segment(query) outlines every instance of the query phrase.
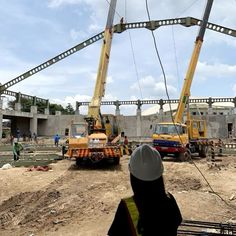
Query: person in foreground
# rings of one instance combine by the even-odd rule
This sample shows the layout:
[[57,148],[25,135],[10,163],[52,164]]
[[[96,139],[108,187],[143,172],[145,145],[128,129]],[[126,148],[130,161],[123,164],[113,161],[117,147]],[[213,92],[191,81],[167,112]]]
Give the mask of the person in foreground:
[[162,175],[164,170],[160,154],[157,150],[148,145],[145,144],[135,149],[131,156],[129,164],[130,178],[131,186],[134,194],[131,198],[121,199],[112,224],[108,232],[108,236],[177,236],[177,227],[181,224],[182,218],[179,208],[172,194],[165,192],[164,180]]

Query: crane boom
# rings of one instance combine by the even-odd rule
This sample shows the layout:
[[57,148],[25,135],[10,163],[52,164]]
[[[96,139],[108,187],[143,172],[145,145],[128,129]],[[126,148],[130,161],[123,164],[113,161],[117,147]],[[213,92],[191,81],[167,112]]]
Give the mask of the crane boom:
[[117,0],[111,0],[110,4],[107,21],[106,26],[104,33],[103,45],[102,46],[99,65],[97,73],[96,85],[95,85],[93,97],[89,105],[88,112],[88,116],[89,118],[93,118],[95,120],[99,120],[99,116],[102,97],[104,96],[108,67],[110,55],[112,39],[113,35],[113,23],[115,11],[116,4]]
[[180,97],[180,99],[177,110],[174,120],[175,123],[182,123],[183,115],[184,111],[190,95],[190,89],[195,71],[200,53],[203,40],[206,28],[210,13],[213,4],[213,0],[208,0],[205,10],[202,22],[199,31],[198,35],[196,39],[194,48],[191,59],[189,65],[184,82],[182,90]]

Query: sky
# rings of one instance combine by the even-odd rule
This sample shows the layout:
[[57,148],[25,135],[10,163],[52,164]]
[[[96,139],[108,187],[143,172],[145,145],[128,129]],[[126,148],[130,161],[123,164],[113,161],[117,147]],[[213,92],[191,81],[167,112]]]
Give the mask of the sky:
[[[106,23],[110,0],[10,0],[1,0],[0,17],[0,83],[4,84],[10,80],[70,48],[103,31]],[[132,29],[119,34],[114,34],[111,51],[104,101],[148,99],[166,99],[163,75],[156,55],[151,31],[146,29]],[[40,72],[9,88],[9,90],[47,99],[52,103],[57,103],[66,106],[69,102],[74,108],[76,101],[83,102],[91,100],[94,90],[101,49],[102,41],[100,40]],[[191,97],[236,97],[236,38],[207,29],[191,89]],[[168,91],[170,98],[179,98],[183,82],[191,56],[199,27],[195,26],[187,28],[179,25],[162,27],[154,31],[158,49],[167,79]],[[207,0],[148,0],[149,9],[151,20],[157,20],[191,16],[201,20]],[[126,22],[134,22],[147,21],[148,17],[146,9],[145,0],[117,0],[116,12],[113,24],[118,24],[122,16]],[[209,21],[229,28],[236,29],[236,0],[214,0]],[[135,115],[137,106],[120,106],[121,114],[128,115]],[[115,113],[115,106],[101,106],[102,113]],[[81,114],[87,114],[87,107],[80,107]],[[13,98],[5,97],[5,103]],[[148,109],[148,105],[142,107],[143,110]]]

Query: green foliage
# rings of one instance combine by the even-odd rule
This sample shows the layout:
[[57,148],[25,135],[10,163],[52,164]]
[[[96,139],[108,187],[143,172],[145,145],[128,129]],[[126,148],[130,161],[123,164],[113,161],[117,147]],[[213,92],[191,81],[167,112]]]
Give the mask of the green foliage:
[[75,114],[75,111],[70,103],[69,102],[65,109],[65,114]]
[[[70,103],[67,105],[65,109],[62,105],[58,104],[55,104],[51,103],[49,104],[49,108],[50,114],[51,114],[55,115],[56,111],[61,111],[62,114],[75,114],[75,111]],[[21,110],[24,112],[30,112],[30,108],[33,104],[32,105],[32,100],[24,98],[21,98]],[[46,104],[42,102],[37,102],[37,108],[39,113],[44,113],[45,107],[46,109]],[[12,101],[9,101],[8,103],[8,107],[14,109],[15,109],[15,106],[16,100]]]
[[64,110],[65,110],[62,105],[58,104],[50,104],[49,106],[50,114],[51,114],[55,115],[56,111],[61,111],[63,115]]
[[[21,110],[25,112],[30,112],[30,106],[32,105],[32,101],[30,99],[22,98],[21,99]],[[14,109],[15,109],[15,106],[16,100],[12,100],[14,101],[9,101],[8,103],[8,107]]]

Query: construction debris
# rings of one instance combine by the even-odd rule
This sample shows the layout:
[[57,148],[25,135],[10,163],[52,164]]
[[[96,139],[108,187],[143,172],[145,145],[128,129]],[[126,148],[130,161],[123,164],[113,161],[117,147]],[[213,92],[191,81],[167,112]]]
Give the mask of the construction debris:
[[0,169],[5,170],[13,168],[11,165],[12,164],[6,163],[8,164],[4,164]]
[[27,171],[47,171],[51,170],[51,168],[47,166],[34,166],[32,167],[27,169]]

